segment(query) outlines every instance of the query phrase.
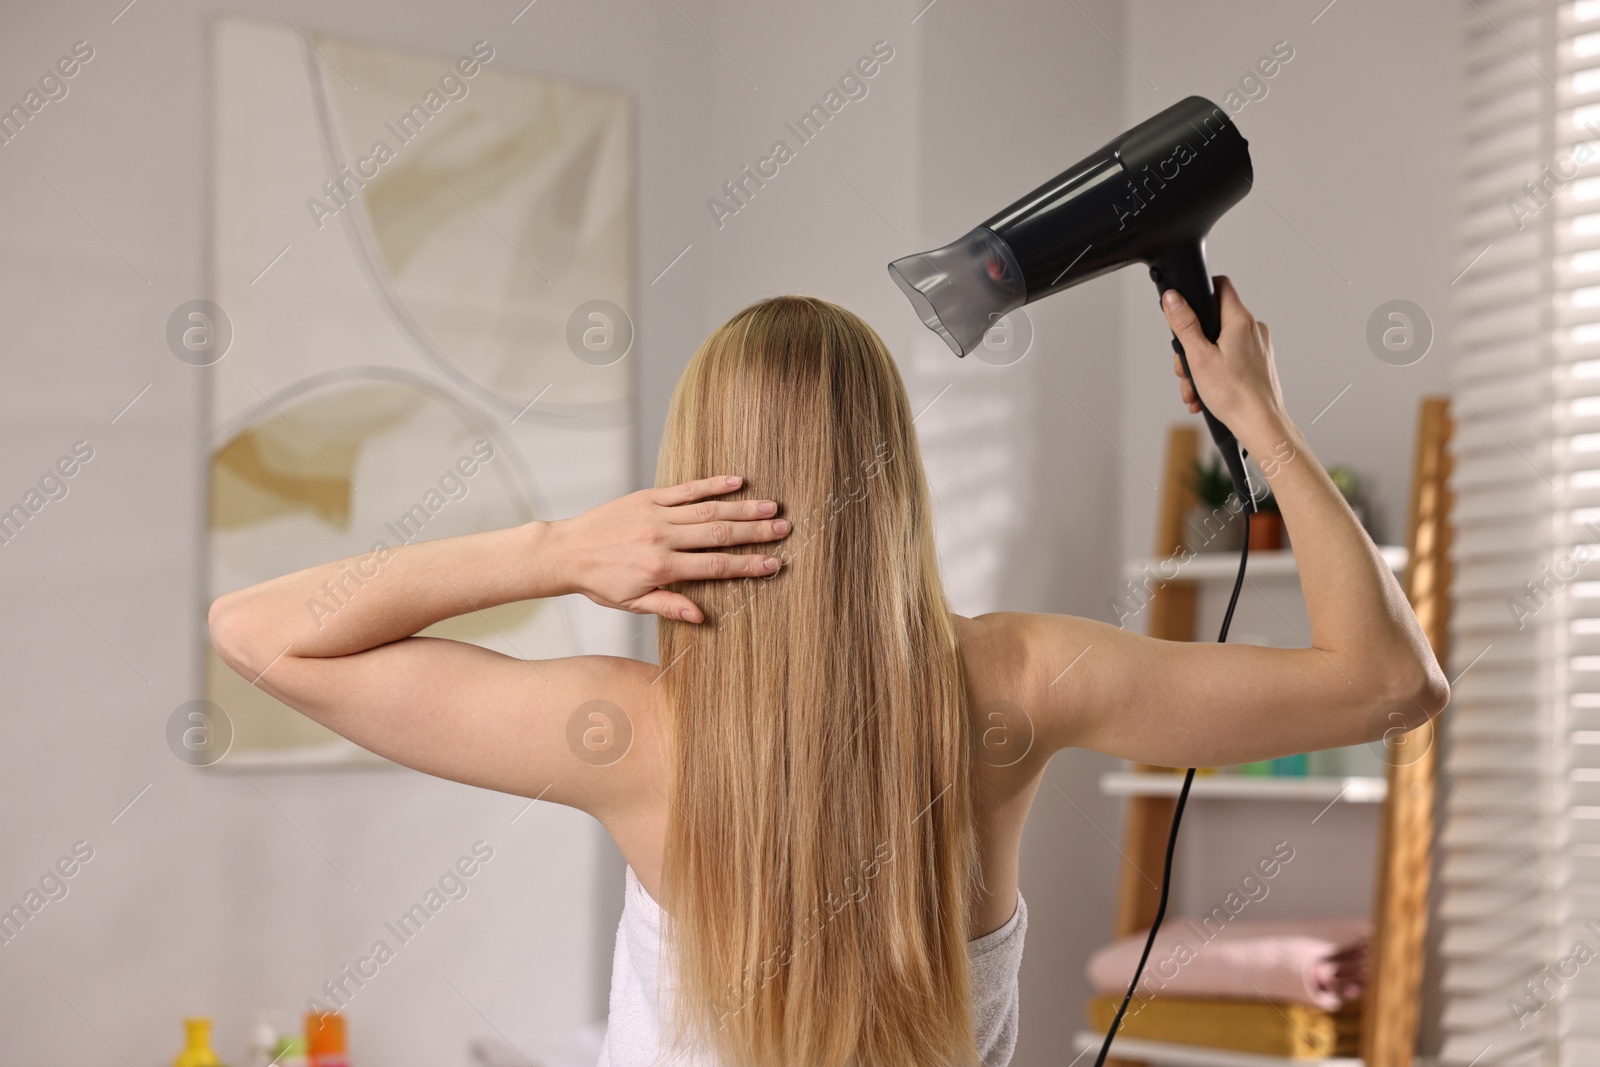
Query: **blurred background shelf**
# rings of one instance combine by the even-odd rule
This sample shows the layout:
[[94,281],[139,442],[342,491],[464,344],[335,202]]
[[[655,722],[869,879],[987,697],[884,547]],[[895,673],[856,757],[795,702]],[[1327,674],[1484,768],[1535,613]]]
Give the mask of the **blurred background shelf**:
[[[1135,579],[1147,574],[1161,578],[1177,569],[1173,580],[1187,581],[1233,580],[1238,570],[1238,555],[1236,551],[1198,552],[1185,562],[1180,562],[1178,557],[1132,559],[1124,566],[1124,577]],[[1297,575],[1295,556],[1291,549],[1254,550],[1248,555],[1247,576],[1251,578],[1282,577]],[[1397,545],[1378,546],[1383,559],[1396,574],[1403,573],[1409,556],[1406,547]]]
[[[1382,803],[1387,797],[1387,782],[1384,778],[1359,776],[1254,776],[1226,773],[1196,776],[1190,790],[1190,798],[1298,800],[1331,803],[1337,799],[1351,803]],[[1177,796],[1184,776],[1180,773],[1112,772],[1100,776],[1101,793],[1112,796]]]

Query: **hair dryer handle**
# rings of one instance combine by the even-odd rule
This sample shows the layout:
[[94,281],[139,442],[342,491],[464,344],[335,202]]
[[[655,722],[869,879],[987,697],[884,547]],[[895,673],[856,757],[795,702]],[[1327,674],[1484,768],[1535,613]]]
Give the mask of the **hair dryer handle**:
[[[1205,336],[1214,342],[1220,334],[1220,311],[1200,243],[1182,243],[1151,263],[1149,274],[1160,294],[1175,288],[1195,312]],[[1252,511],[1256,508],[1253,493],[1244,462],[1246,451],[1238,443],[1233,432],[1210,412],[1195,385],[1195,395],[1210,433],[1219,450],[1240,501]],[[1174,334],[1172,345],[1193,385],[1193,379],[1182,344]]]

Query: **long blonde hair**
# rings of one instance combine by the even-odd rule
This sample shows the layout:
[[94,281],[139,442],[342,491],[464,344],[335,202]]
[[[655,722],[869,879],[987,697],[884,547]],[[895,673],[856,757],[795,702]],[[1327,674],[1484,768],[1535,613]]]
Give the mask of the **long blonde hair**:
[[903,380],[880,337],[856,315],[825,300],[787,295],[752,304],[711,334],[692,358],[673,395],[656,476],[660,487],[727,472],[744,476],[742,488],[722,499],[773,498],[794,529],[781,541],[730,549],[779,555],[785,564],[770,578],[675,583],[706,615],[701,625],[659,619],[659,651],[674,763],[662,887],[677,984],[673,1037],[698,1047],[712,1047],[729,1067],[919,1067],[975,1063],[967,950],[971,900],[979,881],[970,782],[971,732],[954,628],[938,572],[929,497]]

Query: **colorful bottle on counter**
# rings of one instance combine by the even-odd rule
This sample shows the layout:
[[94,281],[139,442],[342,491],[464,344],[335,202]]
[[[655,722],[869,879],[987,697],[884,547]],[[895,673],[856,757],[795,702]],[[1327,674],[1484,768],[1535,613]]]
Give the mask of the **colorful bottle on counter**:
[[1274,775],[1280,776],[1303,777],[1307,775],[1309,761],[1308,754],[1303,753],[1279,758],[1272,761]]
[[302,1037],[292,1035],[279,1037],[272,1063],[279,1067],[309,1067],[306,1051],[306,1044]]
[[349,1067],[346,1049],[344,1022],[342,1015],[335,1013],[314,1013],[307,1013],[305,1025],[308,1067]]
[[1344,768],[1341,750],[1336,749],[1314,751],[1308,754],[1308,775],[1315,777],[1341,777],[1344,773]]
[[280,1035],[269,1014],[265,1012],[259,1012],[252,1028],[246,1050],[245,1067],[277,1067],[277,1055]]
[[211,1022],[210,1017],[190,1017],[183,1020],[186,1033],[185,1047],[173,1060],[174,1067],[222,1067],[222,1062],[212,1049],[210,1036]]

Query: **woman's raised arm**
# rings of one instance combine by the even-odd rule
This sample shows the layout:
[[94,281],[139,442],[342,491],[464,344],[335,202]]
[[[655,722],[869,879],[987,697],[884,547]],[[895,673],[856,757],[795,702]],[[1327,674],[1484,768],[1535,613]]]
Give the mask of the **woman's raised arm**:
[[1040,720],[1039,733],[1053,747],[1078,746],[1163,766],[1227,765],[1376,740],[1398,727],[1410,730],[1446,707],[1450,687],[1394,575],[1284,409],[1267,326],[1252,317],[1225,276],[1216,278],[1223,327],[1216,345],[1206,340],[1191,309],[1172,291],[1166,313],[1187,354],[1195,382],[1188,381],[1174,356],[1184,401],[1196,412],[1195,384],[1212,412],[1233,430],[1266,475],[1290,534],[1311,628],[1309,646],[1289,649],[1154,639],[1101,622],[1064,616],[1014,615],[997,621],[1027,652],[1025,690]]

